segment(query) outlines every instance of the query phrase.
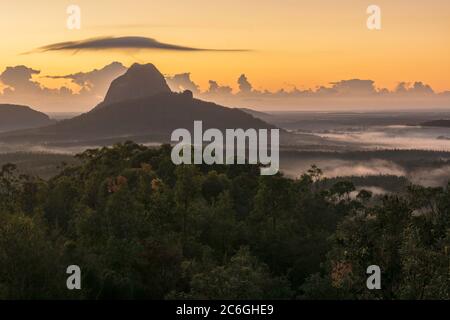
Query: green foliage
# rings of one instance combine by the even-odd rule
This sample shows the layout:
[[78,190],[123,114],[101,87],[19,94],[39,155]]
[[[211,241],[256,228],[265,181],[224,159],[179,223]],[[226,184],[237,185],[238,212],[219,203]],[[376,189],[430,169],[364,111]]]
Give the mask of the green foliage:
[[219,299],[223,300],[232,299],[288,299],[292,297],[292,292],[286,279],[272,277],[267,266],[259,262],[256,257],[252,256],[248,248],[244,247],[239,250],[229,261],[225,266],[217,266],[205,271],[194,274],[191,280],[189,293],[173,293],[168,297],[173,298],[196,299]]
[[[66,166],[49,181],[17,174],[14,165],[5,165],[0,172],[0,298],[9,299],[57,298],[84,299],[294,299],[449,299],[450,209],[450,189],[410,186],[407,192],[381,197],[364,190],[357,192],[353,183],[342,179],[324,180],[320,168],[314,167],[297,179],[289,179],[280,174],[275,176],[260,176],[258,167],[249,165],[174,166],[170,159],[170,146],[150,148],[127,142],[108,148],[88,150],[77,156],[77,163]],[[68,291],[65,286],[67,265],[78,264],[82,271],[82,290]],[[366,287],[366,268],[374,263],[382,269],[382,290],[369,291]]]

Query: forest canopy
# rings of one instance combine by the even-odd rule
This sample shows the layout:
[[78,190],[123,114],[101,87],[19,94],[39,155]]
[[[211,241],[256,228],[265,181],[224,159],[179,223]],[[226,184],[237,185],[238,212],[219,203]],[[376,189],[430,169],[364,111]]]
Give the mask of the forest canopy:
[[[331,183],[322,177],[321,170],[314,166],[295,180],[281,175],[260,176],[258,167],[251,165],[174,165],[170,159],[171,148],[167,144],[155,149],[129,142],[110,147],[88,150],[77,156],[78,161],[63,167],[58,175],[46,181],[38,177],[18,173],[14,164],[3,165],[0,171],[0,299],[330,299],[449,299],[450,209],[450,188],[430,188],[408,185],[407,192],[377,196],[366,190],[356,191],[352,182],[339,179]],[[77,264],[82,270],[82,290],[68,290],[66,286],[66,267]],[[371,265],[381,266],[381,290],[369,290],[366,286],[366,268]]]

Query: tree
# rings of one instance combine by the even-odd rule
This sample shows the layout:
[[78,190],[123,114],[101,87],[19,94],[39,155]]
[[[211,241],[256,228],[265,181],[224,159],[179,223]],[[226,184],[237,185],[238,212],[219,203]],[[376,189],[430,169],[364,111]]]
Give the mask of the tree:
[[259,262],[250,252],[248,248],[241,248],[231,259],[227,265],[214,267],[212,270],[194,275],[191,281],[191,290],[187,293],[172,293],[169,297],[173,298],[182,297],[192,299],[218,299],[222,300],[235,299],[287,299],[291,298],[293,293],[287,280],[283,278],[272,277],[269,272],[267,266]]

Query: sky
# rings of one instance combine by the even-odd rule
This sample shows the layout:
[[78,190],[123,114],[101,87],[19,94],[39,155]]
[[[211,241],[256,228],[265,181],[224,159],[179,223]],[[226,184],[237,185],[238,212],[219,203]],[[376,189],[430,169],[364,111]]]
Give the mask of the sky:
[[[64,85],[74,90],[80,90],[71,79],[44,77],[67,75],[99,69],[115,61],[119,61],[126,67],[135,62],[155,64],[166,76],[188,72],[200,90],[208,90],[210,80],[231,87],[235,93],[240,88],[236,80],[243,73],[250,79],[254,90],[301,90],[314,89],[347,79],[372,79],[376,87],[394,90],[400,82],[412,83],[419,81],[432,87],[435,92],[450,91],[450,1],[446,0],[370,0],[310,0],[215,0],[119,0],[39,0],[1,0],[0,5],[0,73],[8,67],[23,65],[37,71],[32,74],[33,80],[50,89]],[[35,50],[43,47],[64,42],[73,42],[102,37],[132,37],[153,38],[159,43],[188,48],[215,50],[136,49],[69,50]],[[366,25],[368,15],[366,11],[369,5],[378,5],[381,10],[381,30],[369,30]],[[67,29],[67,6],[77,4],[81,10],[81,28],[74,30]],[[0,85],[0,91],[6,87],[4,83]]]

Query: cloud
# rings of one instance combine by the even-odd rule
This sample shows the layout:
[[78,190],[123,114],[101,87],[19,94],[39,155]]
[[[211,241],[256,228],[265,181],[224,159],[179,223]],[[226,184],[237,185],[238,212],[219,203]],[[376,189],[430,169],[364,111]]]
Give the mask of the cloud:
[[57,76],[45,76],[46,78],[57,79],[68,79],[77,85],[81,87],[80,94],[87,93],[97,95],[103,97],[107,91],[112,80],[116,78],[125,73],[127,69],[122,63],[118,62],[114,62],[100,69],[95,69],[91,71],[87,72],[81,72],[72,74]]
[[245,93],[250,93],[253,89],[252,85],[248,80],[245,74],[242,74],[238,79],[237,83],[238,83],[240,91],[240,92]]
[[[0,95],[0,103],[10,103],[27,105],[40,110],[51,111],[72,111],[87,110],[102,101],[111,82],[116,78],[125,72],[127,68],[118,62],[114,62],[104,67],[87,72],[82,72],[64,75],[41,75],[41,71],[24,66],[7,67],[0,75],[1,86],[3,89]],[[55,79],[67,79],[69,83],[59,88],[46,88],[40,80],[44,78]],[[79,87],[79,90],[72,90],[67,87],[71,83]],[[32,77],[37,75],[41,76],[36,79]]]
[[400,94],[417,94],[430,95],[434,94],[434,90],[428,85],[423,83],[424,82],[415,82],[411,85],[410,83],[402,82],[400,82],[397,86],[394,92]]
[[8,87],[5,91],[5,94],[17,90],[21,91],[26,90],[40,90],[39,85],[31,80],[33,75],[41,73],[40,71],[32,69],[22,65],[19,66],[7,67],[0,76],[0,80],[4,85]]
[[377,92],[374,85],[374,81],[370,80],[352,79],[350,80],[340,80],[342,81],[332,83],[332,90],[336,93],[340,95],[369,95],[376,94]]
[[229,86],[223,86],[219,85],[217,81],[211,80],[209,80],[209,87],[205,94],[221,94],[228,95],[232,93],[232,88]]
[[309,88],[301,90],[291,85],[294,89],[288,90],[282,89],[272,92],[264,89],[256,90],[245,74],[241,74],[237,80],[238,90],[235,94],[230,87],[225,85],[219,85],[217,81],[210,79],[208,90],[197,93],[198,97],[225,105],[237,107],[263,108],[269,110],[282,110],[307,108],[308,110],[323,109],[332,110],[342,108],[348,110],[364,110],[403,109],[426,108],[431,107],[440,108],[447,107],[450,102],[450,92],[436,93],[429,85],[419,81],[411,83],[402,82],[393,90],[382,88],[377,88],[374,81],[369,79],[351,79],[332,82],[327,86],[320,86],[314,89]]
[[1,97],[6,98],[11,98],[38,97],[42,95],[56,95],[54,94],[69,95],[73,92],[68,88],[64,86],[58,89],[52,89],[43,87],[37,82],[32,79],[34,75],[40,74],[40,70],[37,70],[21,65],[20,66],[8,67],[0,74],[0,81],[7,88],[3,90]]
[[125,37],[107,37],[93,38],[77,41],[55,43],[38,48],[25,54],[34,53],[39,53],[53,51],[70,51],[77,52],[83,50],[100,50],[123,49],[139,50],[140,49],[151,49],[175,51],[247,51],[249,50],[235,49],[211,49],[197,48],[178,45],[173,44],[163,43],[151,38],[136,36],[127,36]]
[[180,74],[176,74],[172,76],[168,76],[166,77],[166,81],[171,90],[175,92],[180,92],[185,90],[189,90],[193,92],[195,94],[199,93],[199,86],[192,81],[190,77],[190,73],[182,73]]

